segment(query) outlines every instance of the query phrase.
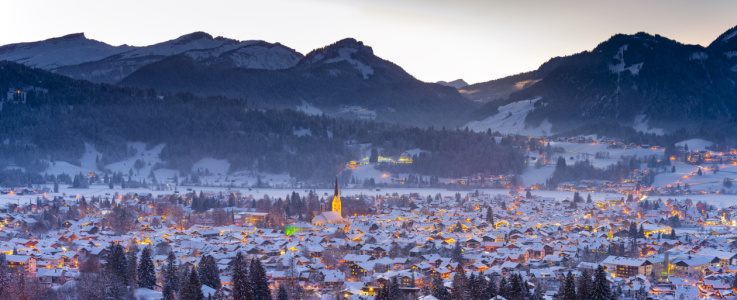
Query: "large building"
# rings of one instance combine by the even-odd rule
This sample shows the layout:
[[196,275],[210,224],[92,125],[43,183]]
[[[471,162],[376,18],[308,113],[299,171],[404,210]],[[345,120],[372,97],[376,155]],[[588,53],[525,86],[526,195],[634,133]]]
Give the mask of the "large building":
[[652,263],[646,259],[642,258],[631,258],[615,256],[608,256],[602,263],[610,274],[615,277],[621,277],[625,278],[640,275],[649,276],[652,271]]
[[348,224],[347,220],[342,217],[342,209],[341,202],[338,185],[337,179],[336,177],[334,195],[332,201],[332,210],[328,211],[322,212],[311,220],[313,225],[321,226],[327,224]]

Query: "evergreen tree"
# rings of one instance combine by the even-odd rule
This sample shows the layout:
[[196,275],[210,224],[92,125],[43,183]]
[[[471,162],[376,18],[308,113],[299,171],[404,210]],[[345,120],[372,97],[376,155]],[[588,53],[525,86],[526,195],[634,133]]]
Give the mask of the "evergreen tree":
[[510,280],[509,284],[508,295],[510,300],[523,300],[524,294],[524,289],[521,276],[517,273],[515,273],[510,275]]
[[164,281],[163,292],[164,300],[171,300],[175,299],[175,294],[179,289],[179,271],[176,265],[176,258],[173,252],[169,252],[163,271],[164,275]]
[[204,286],[205,285],[209,286],[216,290],[220,288],[221,284],[219,274],[219,270],[216,262],[214,258],[210,255],[204,255],[201,259],[198,265],[198,273],[200,277],[200,280]]
[[232,274],[233,288],[233,300],[253,300],[253,293],[251,285],[251,280],[248,271],[246,260],[242,253],[238,252],[233,262],[233,270]]
[[259,259],[253,259],[251,262],[249,275],[251,280],[251,284],[253,293],[253,300],[271,300],[271,293],[266,273]]
[[483,293],[483,300],[487,300],[495,297],[498,295],[498,291],[497,286],[492,277],[487,283],[486,287]]
[[138,279],[137,278],[137,269],[138,265],[137,260],[137,247],[131,246],[126,254],[127,258],[127,271],[128,281],[131,287],[135,288],[137,284]]
[[611,287],[606,277],[606,273],[602,265],[599,265],[595,272],[593,284],[593,289],[591,293],[590,300],[611,300],[612,296]]
[[582,271],[581,276],[578,280],[578,284],[577,297],[582,300],[589,299],[590,297],[591,292],[592,288],[592,282],[591,277],[588,271],[589,270],[586,270]]
[[9,294],[10,284],[9,268],[7,264],[6,257],[5,253],[0,253],[0,295],[5,295]]
[[399,284],[397,276],[393,277],[389,284],[388,291],[388,298],[391,300],[400,300],[404,298],[400,289],[400,284]]
[[468,283],[467,285],[468,293],[470,297],[469,299],[475,299],[475,298],[478,293],[476,277],[477,276],[473,273],[470,274],[472,275],[468,277]]
[[451,298],[451,294],[443,284],[443,280],[438,274],[434,279],[432,285],[432,296],[440,300],[450,300]]
[[456,243],[451,253],[451,258],[456,261],[459,265],[462,264],[463,260],[463,250],[461,246],[459,241],[456,241]]
[[496,229],[493,209],[490,205],[489,208],[487,210],[487,220],[490,225],[495,229]]
[[483,273],[479,272],[475,279],[475,286],[473,291],[472,289],[472,299],[477,300],[488,300],[488,298],[485,298],[485,291],[487,287],[488,283]]
[[142,252],[141,257],[141,261],[138,267],[138,283],[139,287],[143,288],[147,288],[153,290],[156,284],[156,278],[154,264],[152,258],[152,251],[150,247],[145,247]]
[[456,268],[452,283],[452,299],[457,300],[464,300],[469,298],[467,296],[468,292],[467,288],[468,286],[468,279],[463,268],[461,264],[459,263]]
[[184,282],[182,290],[179,296],[179,300],[204,300],[204,296],[202,292],[202,285],[199,280],[199,277],[197,273],[195,268],[191,268],[191,271]]
[[289,300],[289,298],[287,290],[285,286],[283,284],[279,286],[279,288],[277,296],[277,300]]
[[506,299],[509,299],[509,287],[506,278],[502,277],[502,278],[499,283],[498,290],[498,295]]
[[645,238],[644,228],[642,224],[640,224],[640,225],[637,236],[639,238]]
[[106,271],[110,274],[112,280],[121,283],[125,286],[129,286],[128,266],[125,251],[121,244],[112,244],[109,248],[108,258],[105,267]]

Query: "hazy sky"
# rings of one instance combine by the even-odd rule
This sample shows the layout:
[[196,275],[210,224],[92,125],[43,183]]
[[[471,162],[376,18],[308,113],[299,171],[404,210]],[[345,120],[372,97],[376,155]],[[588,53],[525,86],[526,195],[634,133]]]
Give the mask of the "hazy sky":
[[115,45],[126,44],[141,46],[172,39],[194,31],[204,31],[213,35],[242,40],[257,39],[285,44],[304,54],[346,37],[353,37],[372,47],[377,55],[396,63],[419,79],[427,81],[463,79],[470,83],[484,81],[535,69],[549,58],[589,50],[616,33],[632,34],[641,31],[661,35],[685,43],[707,45],[724,31],[737,25],[737,0],[616,0],[610,1],[588,0],[485,0],[262,0],[258,1],[244,0],[221,1],[155,0],[102,1],[98,0],[17,0],[5,4],[6,11],[0,19],[0,44],[33,41],[83,31],[87,37]]

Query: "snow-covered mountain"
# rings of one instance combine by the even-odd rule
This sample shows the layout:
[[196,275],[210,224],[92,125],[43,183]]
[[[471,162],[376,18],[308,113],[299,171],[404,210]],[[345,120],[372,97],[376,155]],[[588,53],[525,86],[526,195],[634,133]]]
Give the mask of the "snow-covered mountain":
[[203,32],[195,32],[171,40],[144,47],[137,47],[125,52],[110,56],[100,60],[92,61],[76,65],[71,65],[57,69],[55,72],[75,78],[87,80],[94,82],[115,83],[119,81],[141,67],[173,55],[177,55],[188,51],[208,49],[215,49],[225,45],[235,45],[239,43],[238,41],[221,37],[215,38],[208,34]]
[[[523,118],[517,117],[517,121],[524,120],[524,128],[539,128],[544,124],[553,124],[547,131],[610,134],[622,127],[638,132],[660,134],[674,132],[683,128],[687,130],[723,130],[737,117],[737,73],[730,70],[737,62],[729,62],[727,53],[733,50],[729,46],[732,40],[737,41],[737,34],[733,28],[716,41],[717,45],[707,48],[697,45],[686,45],[664,37],[640,32],[633,35],[616,34],[591,50],[565,57],[555,58],[544,64],[536,71],[512,76],[492,82],[470,86],[466,89],[484,90],[487,95],[497,91],[511,90],[505,97],[489,102],[476,112],[478,123],[469,124],[479,128],[482,124],[497,124],[506,117],[503,113],[509,113],[510,104],[518,102],[529,103],[529,99],[540,99],[523,112]],[[520,85],[523,81],[533,83]]]
[[[394,123],[422,126],[457,126],[463,124],[476,105],[463,97],[453,88],[419,81],[395,64],[374,55],[372,48],[350,37],[322,48],[314,50],[302,57],[292,50],[278,44],[258,43],[246,43],[240,47],[229,45],[206,51],[191,51],[149,64],[137,70],[119,82],[120,85],[205,95],[214,95],[248,99],[251,103],[296,108],[307,103],[316,110],[326,113],[346,117],[356,116]],[[249,68],[236,68],[232,66],[238,63]],[[352,112],[345,116],[346,111]]]
[[0,60],[12,61],[32,67],[48,70],[55,70],[60,67],[80,64],[87,62],[99,60],[107,57],[129,51],[134,48],[127,45],[114,46],[98,41],[86,38],[83,33],[76,33],[60,37],[34,42],[11,44],[0,47]]
[[175,55],[185,54],[204,64],[219,64],[237,68],[274,70],[291,68],[304,56],[294,50],[277,43],[273,44],[262,41],[239,41],[222,37],[215,37],[203,32],[194,32],[171,40],[147,46],[136,47],[127,45],[115,46],[87,38],[81,33],[36,42],[13,44],[0,47],[0,60],[6,60],[51,71],[78,79],[88,80],[93,82],[116,83],[141,67]]

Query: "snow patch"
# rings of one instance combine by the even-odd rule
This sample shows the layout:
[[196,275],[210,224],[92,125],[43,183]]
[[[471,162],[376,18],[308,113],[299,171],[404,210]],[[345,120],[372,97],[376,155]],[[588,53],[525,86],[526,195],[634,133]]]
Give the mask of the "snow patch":
[[737,51],[729,51],[724,53],[727,58],[730,58],[737,57]]
[[479,132],[485,131],[489,129],[507,134],[518,134],[532,136],[545,136],[551,134],[552,125],[546,118],[538,127],[530,128],[525,122],[525,118],[529,112],[534,109],[534,104],[541,99],[539,97],[535,99],[519,101],[499,107],[498,113],[481,121],[472,121],[465,125],[471,130]]
[[690,60],[704,60],[708,59],[708,54],[704,52],[696,52],[692,53],[689,59]]
[[733,31],[724,37],[723,40],[725,42],[727,42],[734,37],[737,36],[737,30],[733,30]]
[[296,107],[297,110],[305,113],[309,115],[322,115],[323,113],[324,112],[311,104],[303,100],[301,105]]
[[96,151],[95,146],[90,143],[85,143],[85,151],[80,161],[81,163],[81,168],[90,171],[97,171],[97,158],[102,159],[102,153]]
[[308,128],[299,128],[293,130],[293,135],[300,137],[305,136],[311,136],[311,130]]
[[683,146],[688,145],[690,151],[697,151],[706,150],[706,147],[709,147],[713,145],[713,143],[709,141],[696,138],[698,139],[692,139],[676,143],[676,146]]
[[228,173],[230,166],[229,162],[226,160],[220,160],[212,158],[204,158],[192,165],[192,172],[196,172],[199,170],[203,172],[207,170],[211,174],[220,174],[224,175]]
[[633,75],[638,75],[644,63],[644,62],[634,64],[627,67],[623,56],[625,51],[628,49],[628,45],[623,45],[625,46],[620,47],[617,54],[612,58],[619,61],[618,63],[613,65],[609,64],[609,70],[614,74],[620,75],[619,74],[625,71],[629,71]]
[[342,48],[338,50],[339,56],[337,57],[326,60],[325,63],[335,63],[343,61],[347,62],[353,65],[355,69],[362,73],[364,79],[368,79],[369,75],[373,75],[374,71],[371,67],[359,61],[352,58],[353,54],[357,53],[358,49],[350,48]]
[[646,120],[647,116],[643,114],[635,117],[634,123],[633,126],[634,129],[640,132],[646,133],[650,133],[662,136],[664,133],[663,129],[659,128],[656,128],[648,126],[648,121]]
[[[159,155],[165,146],[165,144],[161,144],[157,145],[150,150],[146,150],[146,144],[142,142],[132,142],[127,145],[136,151],[136,154],[124,160],[110,164],[104,167],[114,172],[120,172],[127,175],[132,169],[136,178],[146,178],[151,172],[156,164],[161,162]],[[139,169],[135,169],[135,162],[140,159],[145,164]]]

